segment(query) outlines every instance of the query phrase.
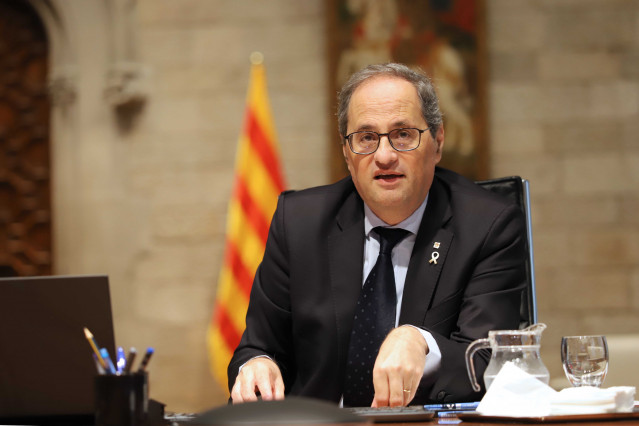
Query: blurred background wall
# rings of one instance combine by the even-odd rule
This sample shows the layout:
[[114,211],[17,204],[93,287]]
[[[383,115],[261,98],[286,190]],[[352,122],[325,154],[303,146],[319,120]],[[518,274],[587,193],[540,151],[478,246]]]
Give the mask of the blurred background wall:
[[[232,184],[236,144],[242,125],[249,71],[249,54],[256,50],[264,53],[271,101],[287,183],[293,189],[329,183],[329,143],[336,143],[335,130],[329,126],[334,98],[328,93],[326,3],[320,0],[30,0],[46,27],[50,45],[49,76],[51,87],[51,153],[54,261],[55,274],[106,273],[110,277],[117,344],[124,346],[155,347],[156,353],[150,366],[151,396],[168,404],[172,411],[197,411],[225,402],[228,394],[214,382],[208,368],[205,338],[223,254],[226,210]],[[560,377],[559,340],[562,335],[600,333],[639,333],[639,7],[637,0],[485,0],[490,177],[517,174],[531,181],[539,318],[549,326],[543,337],[543,357],[553,377]]]

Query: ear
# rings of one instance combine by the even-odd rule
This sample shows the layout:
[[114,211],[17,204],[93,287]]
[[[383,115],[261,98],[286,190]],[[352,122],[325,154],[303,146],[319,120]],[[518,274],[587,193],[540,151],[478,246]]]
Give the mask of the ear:
[[347,165],[349,165],[349,159],[348,150],[349,152],[348,143],[346,142],[344,143],[342,143],[342,151],[344,159]]
[[435,142],[437,146],[436,151],[436,153],[440,155],[441,156],[443,149],[445,137],[444,139],[444,127],[442,123],[439,128],[436,135]]
[[435,139],[432,141],[435,145],[435,153],[433,157],[434,164],[438,164],[441,160],[443,152],[444,138],[444,132],[443,125],[441,125],[438,130]]

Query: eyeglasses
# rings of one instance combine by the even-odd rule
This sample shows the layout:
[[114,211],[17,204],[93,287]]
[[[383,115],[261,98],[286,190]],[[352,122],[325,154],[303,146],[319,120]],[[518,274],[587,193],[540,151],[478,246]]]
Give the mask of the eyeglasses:
[[353,153],[363,155],[372,154],[378,149],[382,136],[387,136],[390,144],[394,149],[401,152],[414,150],[419,147],[421,139],[421,134],[429,128],[421,130],[416,128],[401,128],[392,130],[387,133],[379,133],[371,131],[358,131],[347,135],[343,138],[348,142],[350,148]]

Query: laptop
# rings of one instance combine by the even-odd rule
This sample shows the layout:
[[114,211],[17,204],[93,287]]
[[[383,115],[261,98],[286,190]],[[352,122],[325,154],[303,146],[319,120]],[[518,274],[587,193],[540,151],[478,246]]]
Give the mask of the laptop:
[[114,354],[114,336],[108,280],[108,276],[49,276],[45,277],[0,278],[0,299],[2,303],[0,310],[0,424],[92,424],[94,409],[93,379],[97,372],[90,347],[83,330],[86,326],[93,334],[100,347],[106,347],[110,354]]

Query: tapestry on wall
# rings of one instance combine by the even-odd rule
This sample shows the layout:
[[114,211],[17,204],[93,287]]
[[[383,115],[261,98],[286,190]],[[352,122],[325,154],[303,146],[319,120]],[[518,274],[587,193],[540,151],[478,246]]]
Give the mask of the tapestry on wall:
[[[399,62],[423,70],[432,78],[438,93],[441,109],[444,115],[445,135],[444,155],[440,165],[454,170],[472,179],[482,179],[487,177],[488,166],[486,134],[486,121],[483,22],[483,6],[481,0],[331,0],[329,11],[329,28],[330,106],[334,114],[335,94],[352,73],[371,63]],[[330,131],[336,137],[331,140],[331,177],[337,179],[347,174],[343,159],[339,137],[336,131]],[[334,120],[333,129],[338,128]]]

